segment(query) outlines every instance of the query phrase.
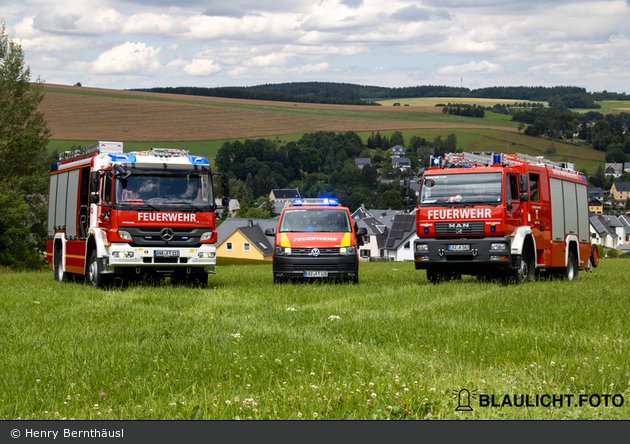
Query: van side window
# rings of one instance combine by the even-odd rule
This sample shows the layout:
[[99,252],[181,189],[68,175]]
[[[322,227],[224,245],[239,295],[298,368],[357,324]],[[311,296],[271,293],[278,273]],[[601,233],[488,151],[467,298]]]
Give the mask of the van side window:
[[530,201],[533,202],[540,202],[539,183],[539,176],[538,174],[531,173],[529,174],[530,190]]

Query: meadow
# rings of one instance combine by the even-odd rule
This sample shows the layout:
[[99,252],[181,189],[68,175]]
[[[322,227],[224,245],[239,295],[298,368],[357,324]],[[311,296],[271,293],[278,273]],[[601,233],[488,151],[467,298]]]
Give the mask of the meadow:
[[[283,420],[400,419],[628,419],[630,368],[630,330],[627,261],[603,259],[593,273],[581,272],[575,281],[541,280],[516,287],[467,278],[434,286],[410,263],[361,263],[361,284],[310,283],[273,285],[270,265],[219,266],[207,289],[183,287],[138,285],[120,289],[98,290],[79,283],[53,282],[52,271],[28,273],[0,272],[0,378],[3,388],[0,419],[135,419],[279,419]],[[458,394],[463,388],[471,392],[470,411],[458,411]],[[509,401],[513,406],[481,406],[491,395],[499,405]],[[515,406],[524,395],[531,406]],[[554,396],[563,403],[544,406]]]

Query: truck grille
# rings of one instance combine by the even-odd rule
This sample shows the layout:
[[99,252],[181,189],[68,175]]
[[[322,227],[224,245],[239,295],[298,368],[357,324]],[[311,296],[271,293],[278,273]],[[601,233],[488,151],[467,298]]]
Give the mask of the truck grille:
[[158,247],[162,246],[175,247],[185,247],[194,248],[199,246],[200,239],[202,234],[210,230],[208,227],[204,228],[174,227],[171,228],[173,235],[172,240],[166,241],[161,237],[161,231],[164,227],[124,227],[125,231],[129,232],[132,237],[132,241],[131,245],[135,247]]
[[[292,248],[290,253],[294,256],[311,256],[311,252],[315,247],[310,247],[308,248]],[[317,247],[319,251],[319,256],[336,256],[340,254],[339,251],[341,250],[338,248],[321,248]]]
[[435,222],[435,235],[480,235],[484,234],[484,221],[471,221],[467,222]]

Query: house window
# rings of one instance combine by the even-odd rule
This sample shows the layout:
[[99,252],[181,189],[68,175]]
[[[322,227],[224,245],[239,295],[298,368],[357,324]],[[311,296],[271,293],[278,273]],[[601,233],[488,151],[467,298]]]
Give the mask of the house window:
[[232,242],[226,242],[226,251],[232,251],[233,247],[233,246]]
[[245,242],[244,244],[243,242],[243,251],[245,252],[249,252],[250,250],[250,244],[249,242]]
[[360,249],[361,255],[361,257],[365,258],[369,258],[371,253],[370,250],[368,250],[362,249],[361,251]]
[[404,249],[408,249],[406,250],[410,249],[410,241],[404,244]]

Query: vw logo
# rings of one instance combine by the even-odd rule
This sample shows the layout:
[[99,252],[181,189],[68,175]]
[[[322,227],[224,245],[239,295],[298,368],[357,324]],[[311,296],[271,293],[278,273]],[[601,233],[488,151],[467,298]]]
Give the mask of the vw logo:
[[320,254],[320,250],[317,248],[313,248],[311,252],[311,255],[315,257],[319,256]]
[[174,236],[174,232],[173,231],[171,228],[164,228],[160,231],[161,237],[164,241],[168,241],[172,240]]

